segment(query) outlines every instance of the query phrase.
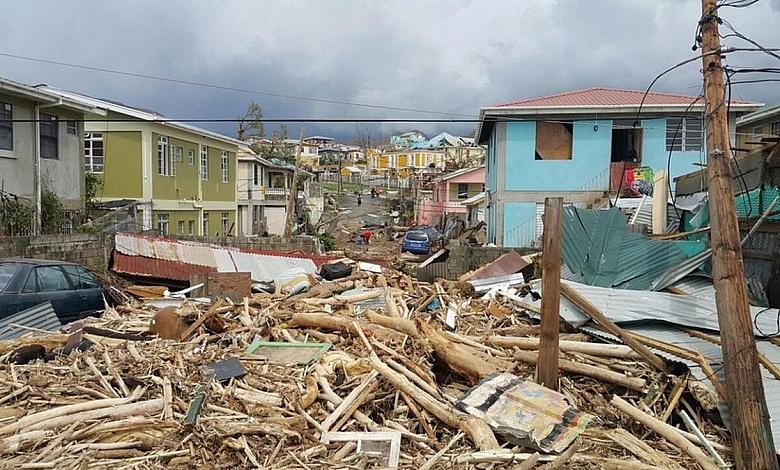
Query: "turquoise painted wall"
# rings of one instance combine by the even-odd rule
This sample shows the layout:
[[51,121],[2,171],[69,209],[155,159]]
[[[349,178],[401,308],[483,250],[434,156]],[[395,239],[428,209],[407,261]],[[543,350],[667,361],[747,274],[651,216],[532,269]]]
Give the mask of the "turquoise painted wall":
[[535,238],[535,233],[536,203],[504,203],[504,223],[503,246],[510,247],[524,247],[529,246],[530,242]]
[[[576,190],[582,188],[596,177],[609,170],[611,147],[611,120],[576,121],[573,128],[572,160],[535,160],[535,144],[536,122],[507,122],[505,189],[517,191],[555,191]],[[607,189],[608,177],[604,177],[604,189]]]
[[[667,162],[669,158],[669,153],[666,149],[666,118],[661,118],[657,119],[642,120],[643,132],[643,140],[642,159],[643,165],[651,167],[655,173],[667,169]],[[695,171],[701,170],[701,166],[695,166],[694,163],[700,163],[704,158],[703,154],[698,151],[686,151],[684,152],[672,152],[670,172],[671,178]]]

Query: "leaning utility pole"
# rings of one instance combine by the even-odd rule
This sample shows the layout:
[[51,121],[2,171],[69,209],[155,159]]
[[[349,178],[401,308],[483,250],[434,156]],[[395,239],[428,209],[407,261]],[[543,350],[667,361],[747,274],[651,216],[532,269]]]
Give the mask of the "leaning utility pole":
[[740,469],[778,469],[755,340],[751,315],[749,308],[743,265],[738,223],[731,183],[731,151],[728,134],[727,107],[724,102],[725,96],[716,0],[702,0],[702,17],[701,22],[703,71],[705,92],[705,104],[708,185],[711,226],[712,267],[726,381],[731,419],[732,443],[736,467]]
[[295,211],[297,200],[297,181],[300,163],[300,158],[302,149],[304,133],[304,129],[302,127],[300,130],[299,144],[297,149],[289,196],[287,203],[284,236],[284,241],[289,241],[292,235]]
[[541,328],[539,352],[536,370],[536,382],[558,392],[558,367],[560,318],[559,320],[562,249],[562,238],[563,198],[559,197],[545,198],[543,227],[542,276]]

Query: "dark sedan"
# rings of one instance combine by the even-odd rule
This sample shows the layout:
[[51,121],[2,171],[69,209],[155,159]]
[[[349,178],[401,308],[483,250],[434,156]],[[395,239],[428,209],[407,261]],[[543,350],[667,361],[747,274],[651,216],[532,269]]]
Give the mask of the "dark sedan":
[[0,260],[0,318],[4,318],[23,310],[50,300],[58,317],[63,324],[101,312],[104,308],[103,288],[92,274],[80,265],[61,261],[11,258]]

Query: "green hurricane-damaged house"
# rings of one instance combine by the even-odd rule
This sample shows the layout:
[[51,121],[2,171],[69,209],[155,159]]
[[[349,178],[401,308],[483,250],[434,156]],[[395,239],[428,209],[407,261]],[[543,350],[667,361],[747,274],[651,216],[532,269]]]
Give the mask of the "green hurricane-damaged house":
[[144,230],[157,229],[163,234],[203,235],[236,235],[236,189],[237,151],[242,142],[220,134],[183,123],[172,121],[159,122],[165,117],[154,112],[51,87],[45,86],[47,92],[84,105],[96,111],[85,114],[84,137],[84,159],[85,171],[98,175],[104,183],[97,196],[100,201],[127,199],[137,201],[137,222]]

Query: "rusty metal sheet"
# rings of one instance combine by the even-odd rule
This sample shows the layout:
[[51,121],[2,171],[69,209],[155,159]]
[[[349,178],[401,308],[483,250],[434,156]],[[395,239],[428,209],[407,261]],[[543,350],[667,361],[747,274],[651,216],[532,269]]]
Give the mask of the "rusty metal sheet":
[[527,258],[514,251],[510,251],[496,259],[496,260],[478,269],[464,280],[474,280],[506,276],[518,273],[523,269],[531,264]]

